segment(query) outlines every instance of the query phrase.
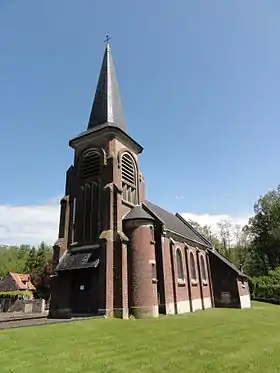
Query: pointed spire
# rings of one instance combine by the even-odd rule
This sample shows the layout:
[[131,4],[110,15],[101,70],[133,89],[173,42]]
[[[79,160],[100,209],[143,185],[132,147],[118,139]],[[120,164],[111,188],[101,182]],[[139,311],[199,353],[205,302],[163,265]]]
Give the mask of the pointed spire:
[[87,129],[89,130],[95,127],[108,123],[117,127],[125,131],[125,122],[120,98],[118,88],[114,67],[108,36],[106,36],[106,46],[98,82]]

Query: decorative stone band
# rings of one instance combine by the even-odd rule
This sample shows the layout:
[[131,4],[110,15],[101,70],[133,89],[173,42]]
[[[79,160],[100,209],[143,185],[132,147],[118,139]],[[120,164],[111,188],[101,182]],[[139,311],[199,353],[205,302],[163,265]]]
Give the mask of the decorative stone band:
[[147,306],[135,307],[131,307],[131,309],[132,313],[135,318],[151,318],[149,317],[157,318],[159,315],[159,309],[158,305],[154,305],[152,306]]
[[202,310],[202,299],[200,298],[198,299],[194,299],[190,302],[192,302],[192,309],[194,313],[197,310]]
[[111,242],[116,241],[120,238],[121,242],[128,242],[128,239],[124,233],[120,231],[114,232],[116,231],[110,230],[106,230],[102,231],[99,237],[99,241]]
[[[152,317],[154,318],[159,316],[159,312],[157,304],[153,306],[133,307],[131,309],[133,314],[135,318],[148,318]],[[129,312],[128,308],[124,308],[104,309],[100,309],[102,308],[98,309],[98,314],[101,316],[108,317],[108,315],[112,315],[112,316],[117,318],[128,319],[129,317]]]
[[[174,302],[166,303],[165,307],[166,309],[166,314],[176,314],[174,313],[182,314],[186,313],[191,312],[191,307],[189,306],[192,306],[192,311],[194,312],[198,310],[202,310],[202,300],[203,299],[199,298],[197,299],[182,301],[175,303]],[[205,310],[212,307],[211,297],[206,297],[208,298],[203,298],[204,306]]]
[[166,313],[167,315],[176,314],[174,313],[182,314],[190,312],[190,302],[188,299],[187,301],[183,301],[175,303],[174,302],[166,303],[165,307],[166,309]]
[[203,299],[204,303],[204,307],[205,309],[210,308],[212,308],[212,304],[211,297],[208,297]]

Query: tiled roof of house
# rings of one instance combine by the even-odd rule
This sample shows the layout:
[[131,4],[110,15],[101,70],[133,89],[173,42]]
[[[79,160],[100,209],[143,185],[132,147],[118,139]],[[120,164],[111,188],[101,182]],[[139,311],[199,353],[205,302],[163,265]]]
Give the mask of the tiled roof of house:
[[144,206],[162,222],[166,227],[168,229],[195,242],[201,244],[205,246],[211,246],[209,242],[188,223],[179,218],[179,217],[148,201],[144,201]]
[[13,273],[10,272],[10,275],[16,283],[17,286],[19,290],[35,290],[35,288],[31,282],[30,276],[29,274],[25,274]]

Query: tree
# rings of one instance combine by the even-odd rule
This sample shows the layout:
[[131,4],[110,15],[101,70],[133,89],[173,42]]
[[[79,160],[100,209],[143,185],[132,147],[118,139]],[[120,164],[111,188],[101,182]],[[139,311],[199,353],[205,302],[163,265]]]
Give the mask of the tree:
[[51,257],[51,249],[43,242],[42,241],[37,252],[36,261],[36,268],[33,268],[36,270],[40,272],[43,270],[45,265],[50,261]]
[[39,273],[40,272],[35,272],[31,274],[31,282],[32,282],[36,289],[36,295],[38,298],[42,298],[46,300],[47,301],[49,301],[50,297],[50,276],[52,268],[51,264],[47,262],[44,266],[43,270]]
[[247,228],[252,236],[251,254],[255,264],[254,272],[258,272],[260,274],[266,274],[271,270],[273,270],[280,265],[280,184],[276,190],[271,191],[263,196],[262,195],[254,206],[254,211],[255,215],[250,219]]
[[217,224],[218,226],[219,231],[218,235],[221,246],[222,251],[227,258],[231,260],[231,250],[233,246],[232,241],[233,236],[232,238],[233,225],[230,221],[226,220],[222,220]]
[[26,261],[24,271],[26,273],[32,273],[35,269],[37,265],[37,257],[36,248],[33,246],[29,252],[29,254]]
[[22,244],[17,248],[16,253],[17,268],[16,272],[21,273],[23,273],[25,269],[26,263],[30,250],[30,246],[28,245],[24,245]]
[[188,220],[189,224],[195,229],[212,244],[214,247],[219,249],[220,248],[220,244],[219,240],[215,234],[213,232],[210,226],[206,225],[203,226],[201,225],[197,222],[193,220]]
[[235,265],[239,268],[241,268],[247,273],[249,269],[251,256],[250,255],[250,251],[252,238],[250,232],[245,225],[245,228],[238,224],[237,224],[233,226],[232,237],[233,235],[234,246],[231,251],[231,258]]

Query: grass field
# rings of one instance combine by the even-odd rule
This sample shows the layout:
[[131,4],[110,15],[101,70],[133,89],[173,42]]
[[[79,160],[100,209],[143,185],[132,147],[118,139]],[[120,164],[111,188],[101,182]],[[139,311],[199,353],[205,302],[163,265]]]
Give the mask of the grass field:
[[154,320],[128,320],[130,321],[102,319],[33,327],[0,331],[0,372],[36,373],[97,372],[125,373],[152,372],[216,373],[223,372],[245,373],[249,372],[260,373],[280,372],[280,307],[256,302],[250,310],[213,309],[180,316],[167,316]]

